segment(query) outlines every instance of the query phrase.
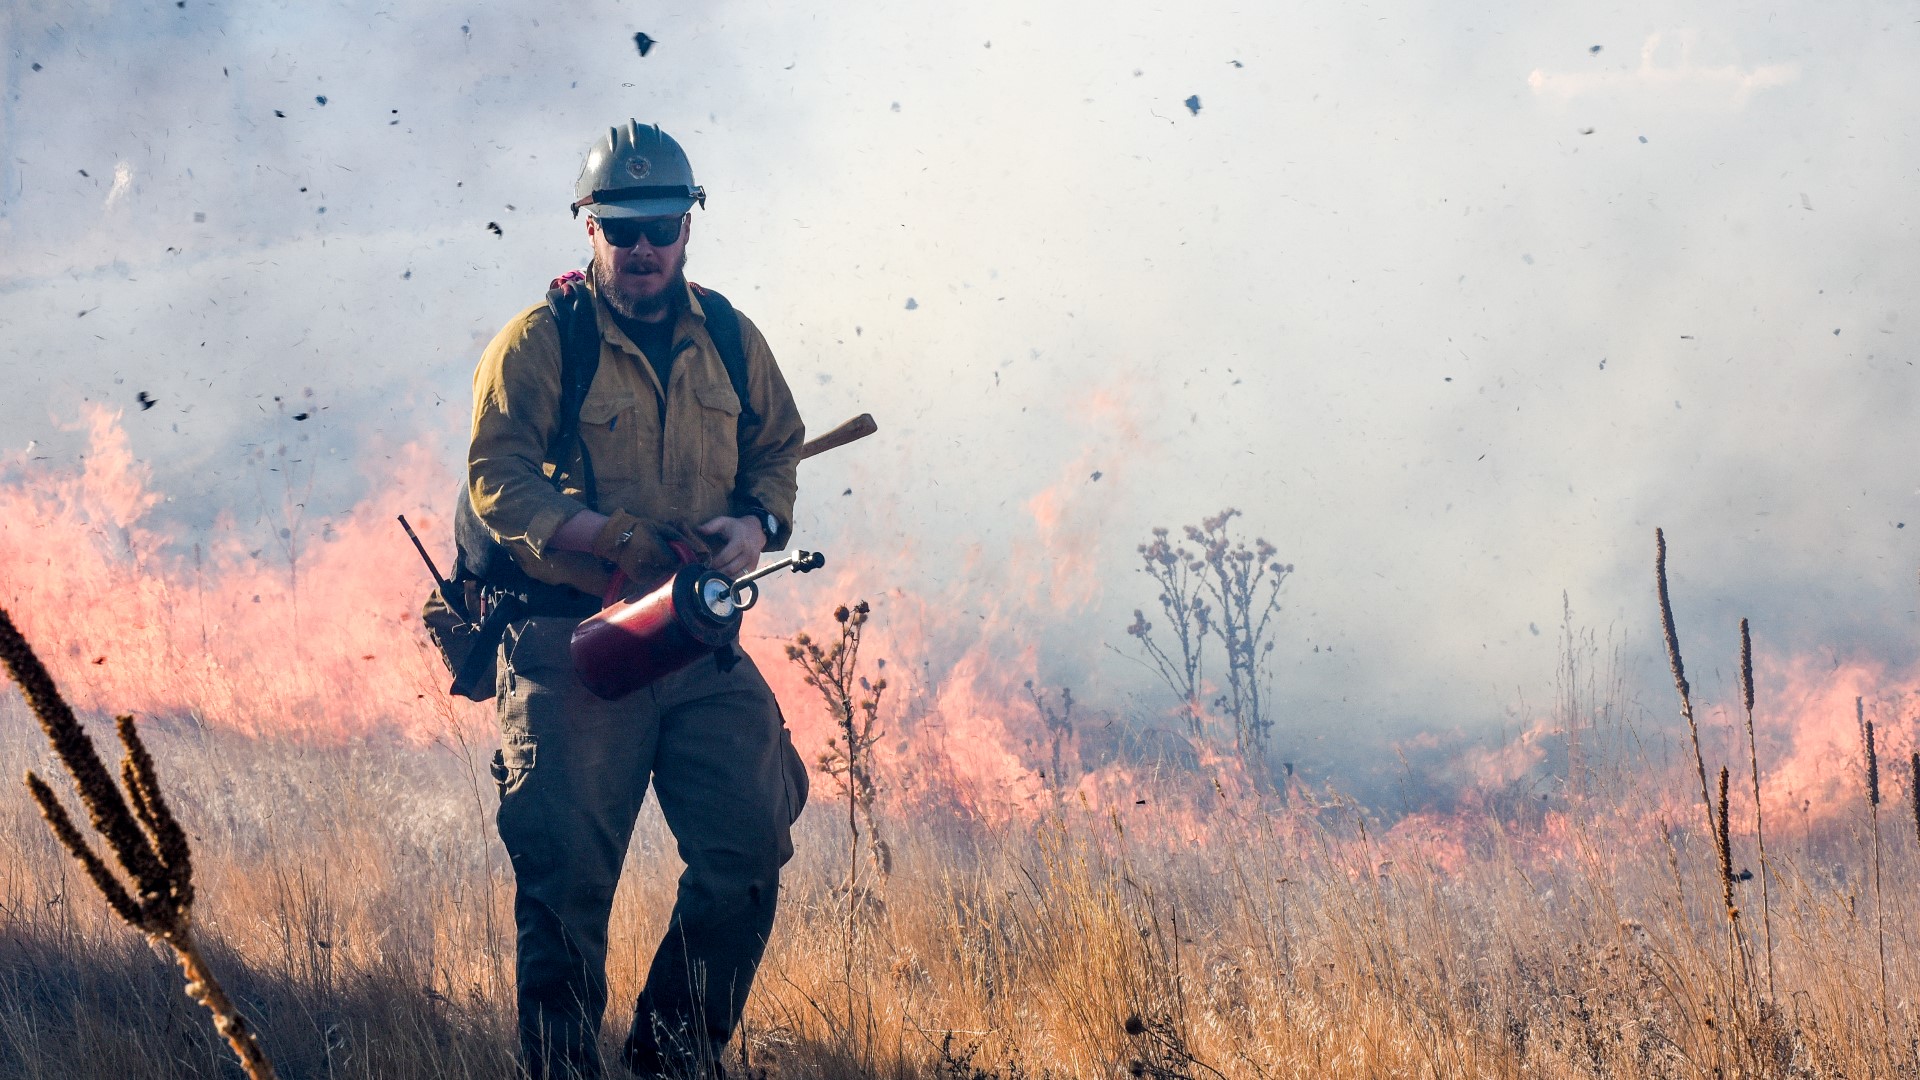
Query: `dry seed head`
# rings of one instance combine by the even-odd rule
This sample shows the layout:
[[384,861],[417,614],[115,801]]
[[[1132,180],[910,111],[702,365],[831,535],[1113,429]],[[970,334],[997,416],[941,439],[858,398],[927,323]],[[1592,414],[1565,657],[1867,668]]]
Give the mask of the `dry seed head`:
[[1740,675],[1744,707],[1749,714],[1753,711],[1755,699],[1753,679],[1752,656],[1749,622],[1745,617],[1740,622],[1741,653],[1740,658]]
[[1870,805],[1877,807],[1880,802],[1880,788],[1874,724],[1870,721],[1865,721],[1864,728],[1865,751],[1868,789]]
[[165,881],[166,873],[156,852],[129,809],[121,791],[56,686],[53,679],[4,609],[0,609],[0,663],[11,673],[41,725],[54,750],[70,774],[94,829],[103,837],[123,869],[147,892],[149,883]]
[[1738,917],[1733,898],[1733,880],[1730,841],[1729,790],[1729,769],[1724,765],[1720,770],[1718,795],[1717,840],[1719,866],[1723,887],[1723,898],[1730,918]]
[[136,927],[142,927],[142,913],[125,889],[82,837],[50,788],[30,770],[25,777],[26,784],[43,817],[60,843],[79,863],[113,910],[125,921]]
[[1911,755],[1910,764],[1910,795],[1916,832],[1916,839],[1920,841],[1920,752],[1915,752]]
[[1657,593],[1662,619],[1664,636],[1668,651],[1671,670],[1684,705],[1690,700],[1690,687],[1686,679],[1679,649],[1670,600],[1666,568],[1667,548],[1662,529],[1656,527],[1656,577]]

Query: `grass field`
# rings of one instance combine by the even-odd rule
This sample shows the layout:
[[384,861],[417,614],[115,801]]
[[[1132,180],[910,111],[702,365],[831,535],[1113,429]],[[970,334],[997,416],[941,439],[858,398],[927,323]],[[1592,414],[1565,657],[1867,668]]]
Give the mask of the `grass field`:
[[[1339,797],[1295,787],[1283,796],[1236,795],[1193,774],[1134,775],[1129,799],[1105,808],[1069,791],[1051,809],[1003,819],[881,806],[894,869],[883,879],[868,865],[849,912],[845,815],[823,782],[801,824],[774,940],[729,1067],[775,1077],[880,1077],[1895,1076],[1920,1073],[1913,999],[1920,975],[1914,915],[1920,874],[1911,809],[1889,796],[1880,809],[1882,880],[1875,889],[1866,800],[1824,825],[1770,838],[1769,911],[1762,912],[1759,869],[1737,812],[1732,836],[1739,932],[1730,939],[1717,856],[1684,773],[1588,750],[1578,778],[1548,793],[1390,824]],[[374,741],[322,747],[160,724],[150,734],[163,780],[196,847],[200,930],[284,1077],[504,1077],[512,1075],[511,879],[493,830],[484,733],[421,747]],[[173,966],[112,916],[16,790],[0,798],[0,1077],[205,1077],[238,1075],[202,1011],[183,998]],[[610,1035],[617,1035],[668,906],[678,865],[663,825],[650,810],[636,838],[615,914]],[[43,741],[11,689],[0,706],[0,771],[49,770]]]

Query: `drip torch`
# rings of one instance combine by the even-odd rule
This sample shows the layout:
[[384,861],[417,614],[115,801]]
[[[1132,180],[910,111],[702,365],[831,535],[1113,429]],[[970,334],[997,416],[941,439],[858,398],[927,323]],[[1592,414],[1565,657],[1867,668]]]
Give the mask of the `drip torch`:
[[[758,601],[760,580],[782,571],[808,573],[826,564],[822,553],[799,550],[733,580],[698,561],[682,566],[672,576],[638,598],[617,602],[581,622],[571,637],[570,652],[576,674],[594,695],[615,701],[707,655],[729,655],[740,629],[741,615]],[[872,434],[877,428],[871,416],[864,413],[801,447],[801,460]]]
[[701,563],[682,566],[672,577],[641,597],[611,605],[580,623],[572,635],[570,650],[575,670],[586,688],[603,699],[615,700],[715,652],[729,648],[738,635],[742,614],[758,601],[758,580],[784,570],[805,574],[826,564],[823,554],[801,550],[733,580]]

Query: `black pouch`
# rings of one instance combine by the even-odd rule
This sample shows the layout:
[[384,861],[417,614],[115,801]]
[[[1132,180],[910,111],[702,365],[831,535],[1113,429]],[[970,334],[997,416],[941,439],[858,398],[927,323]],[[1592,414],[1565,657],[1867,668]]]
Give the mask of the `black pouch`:
[[[494,698],[497,670],[497,648],[506,627],[512,597],[489,605],[484,602],[478,582],[468,581],[451,586],[458,589],[464,586],[463,609],[456,608],[438,587],[429,593],[421,612],[423,625],[452,678],[448,692],[478,702]],[[476,620],[468,616],[487,608],[485,616]]]

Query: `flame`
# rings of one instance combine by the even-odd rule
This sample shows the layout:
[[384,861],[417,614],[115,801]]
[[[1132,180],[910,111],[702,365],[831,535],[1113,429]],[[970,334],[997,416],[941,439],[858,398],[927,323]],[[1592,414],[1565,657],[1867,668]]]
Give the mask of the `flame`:
[[[0,599],[35,641],[78,708],[97,714],[125,711],[321,741],[393,736],[415,741],[491,727],[491,709],[454,699],[417,618],[429,581],[393,519],[405,512],[431,549],[450,549],[444,503],[454,472],[429,441],[376,450],[388,480],[348,512],[317,522],[281,508],[263,530],[224,516],[198,534],[167,522],[150,470],[134,456],[118,412],[93,406],[81,417],[91,448],[75,467],[45,466],[20,454],[0,461]],[[863,552],[789,588],[769,588],[742,641],[775,689],[803,756],[816,758],[835,722],[783,653],[787,639],[838,602],[870,599],[875,609],[861,650],[865,674],[888,679],[875,762],[887,801],[904,810],[955,812],[992,825],[1069,813],[1105,818],[1132,836],[1185,845],[1352,815],[1352,801],[1316,793],[1290,773],[1274,794],[1231,753],[1231,726],[1220,716],[1125,716],[1066,699],[1041,680],[1043,642],[1080,639],[1101,595],[1097,553],[1111,499],[1089,482],[1096,455],[1086,453],[1025,501],[1032,527],[1001,552],[975,547],[945,584],[865,595],[863,582],[916,580],[916,551]],[[1825,662],[1804,655],[1762,658],[1756,727],[1765,812],[1781,823],[1819,825],[1862,805],[1864,772],[1854,700],[1877,726],[1884,802],[1912,791],[1906,763],[1920,731],[1920,673],[1865,661]],[[1378,858],[1453,869],[1493,835],[1520,836],[1543,858],[1570,854],[1582,803],[1580,726],[1556,717],[1538,721],[1496,747],[1429,731],[1401,742],[1398,753],[1421,760],[1442,794],[1410,806],[1375,838]],[[1702,821],[1689,746],[1640,781],[1642,793],[1607,810],[1640,827],[1696,829]],[[1707,708],[1701,721],[1710,774],[1724,762],[1744,777],[1744,716]],[[1734,784],[1736,833],[1751,823],[1750,788]],[[1124,420],[1106,424],[1130,440]]]
[[1756,673],[1755,729],[1761,752],[1763,811],[1777,819],[1823,823],[1864,805],[1866,772],[1862,720],[1874,722],[1882,803],[1913,797],[1909,763],[1920,719],[1920,669],[1897,670],[1879,661],[1860,659],[1820,661],[1807,654],[1764,661]]
[[393,481],[340,518],[281,537],[250,535],[224,516],[201,543],[185,544],[152,518],[161,496],[151,488],[151,471],[134,458],[118,412],[95,406],[83,416],[91,447],[78,471],[36,468],[22,459],[7,463],[13,481],[0,487],[0,596],[32,640],[46,642],[46,659],[77,708],[97,713],[132,711],[160,717],[185,717],[253,733],[285,733],[330,740],[394,732],[421,739],[444,729],[453,710],[418,627],[417,610],[426,590],[424,571],[400,558],[394,515],[405,511],[427,537],[445,528],[429,506],[453,481],[420,443],[393,451]]

